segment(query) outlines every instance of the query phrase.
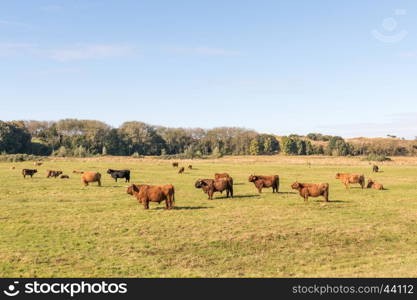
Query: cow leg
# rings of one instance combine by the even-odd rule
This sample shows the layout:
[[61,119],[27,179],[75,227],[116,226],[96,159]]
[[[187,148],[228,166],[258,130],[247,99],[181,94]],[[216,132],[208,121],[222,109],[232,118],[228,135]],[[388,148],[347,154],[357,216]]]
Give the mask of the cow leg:
[[101,182],[102,181],[98,180],[98,186],[101,186]]

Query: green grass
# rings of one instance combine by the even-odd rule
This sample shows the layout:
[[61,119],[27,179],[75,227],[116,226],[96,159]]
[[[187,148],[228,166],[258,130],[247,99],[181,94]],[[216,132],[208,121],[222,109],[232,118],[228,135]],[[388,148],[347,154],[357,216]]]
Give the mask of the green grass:
[[[334,178],[336,172],[355,172],[370,175],[370,166],[355,158],[345,165],[315,163],[309,168],[303,163],[289,163],[284,160],[254,161],[235,159],[222,159],[214,161],[193,161],[194,170],[187,170],[180,176],[168,161],[111,158],[100,160],[77,160],[47,161],[33,178],[23,179],[20,173],[23,167],[33,167],[33,163],[0,163],[0,277],[247,277],[321,277],[325,276],[346,277],[417,277],[417,196],[416,189],[417,167],[391,164],[383,167],[383,172],[371,177],[385,185],[386,191],[362,190],[356,185],[346,191],[341,183]],[[145,211],[132,196],[126,194],[125,182],[115,183],[105,172],[107,168],[131,168],[133,183],[163,184],[172,183],[176,189],[176,209],[169,211],[163,209],[164,204],[150,203],[151,210]],[[235,198],[227,199],[216,192],[214,200],[207,200],[207,196],[193,186],[197,178],[211,178],[215,172],[227,172],[233,175]],[[320,198],[313,198],[307,203],[288,186],[296,180],[303,182],[329,182],[331,202],[326,203]],[[266,188],[261,196],[247,178],[251,173],[264,174],[279,174],[281,178],[280,194],[273,194]],[[81,185],[80,176],[70,173],[75,169],[100,171],[104,179],[102,187]],[[72,178],[66,180],[45,178],[45,169],[61,169]],[[9,170],[13,164],[17,170]],[[189,161],[179,164],[187,166]]]

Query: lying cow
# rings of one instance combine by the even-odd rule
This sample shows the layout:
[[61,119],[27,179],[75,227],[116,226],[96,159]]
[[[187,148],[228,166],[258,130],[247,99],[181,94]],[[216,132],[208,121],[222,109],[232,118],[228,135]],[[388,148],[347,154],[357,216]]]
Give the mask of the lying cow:
[[367,189],[372,188],[378,190],[384,190],[384,188],[382,184],[377,183],[371,179],[368,179]]
[[149,202],[157,202],[158,204],[163,201],[167,202],[166,203],[166,209],[170,209],[173,207],[173,203],[175,203],[175,190],[173,185],[171,184],[161,186],[143,185],[137,185],[133,184],[127,188],[127,193],[136,197],[138,201],[144,205],[144,209],[149,209]]
[[63,173],[62,171],[48,170],[47,169],[46,175],[47,173],[46,177],[48,178],[52,177],[56,178]]
[[185,170],[185,168],[183,167],[181,167],[178,172],[178,174],[182,174]]
[[190,169],[192,169],[192,165],[188,165],[188,169],[192,170]]
[[32,177],[36,172],[37,174],[37,169],[23,169],[22,172],[23,177],[26,178],[26,176],[30,176],[32,179]]
[[178,162],[173,162],[172,165],[174,167],[178,167]]
[[44,163],[41,162],[34,162],[34,166],[40,166]]
[[83,174],[84,172],[83,171],[75,170],[72,172],[75,174]]
[[197,188],[201,188],[207,195],[208,193],[208,199],[212,201],[214,192],[222,192],[226,189],[226,196],[229,197],[229,194],[233,199],[233,183],[231,179],[229,178],[222,178],[218,179],[200,179],[196,181],[195,186]]
[[63,179],[69,179],[69,176],[67,175],[61,175],[60,178]]
[[328,200],[329,195],[329,184],[327,183],[314,184],[310,183],[300,183],[296,182],[291,185],[291,189],[298,190],[300,195],[300,196],[304,198],[304,201],[308,201],[308,197],[316,197],[323,196],[326,202],[330,201]]
[[364,175],[355,174],[341,173],[337,173],[335,178],[338,179],[340,179],[343,184],[344,184],[346,189],[350,188],[349,187],[349,184],[360,184],[362,189],[364,188],[365,184],[365,179]]
[[126,169],[127,170],[118,170],[108,169],[107,172],[107,174],[110,174],[113,179],[117,182],[117,179],[120,178],[125,178],[125,182],[130,182],[130,170]]
[[253,182],[256,187],[257,188],[259,193],[262,193],[262,188],[271,188],[272,186],[272,191],[278,193],[279,191],[279,183],[280,183],[278,175],[267,176],[259,175],[250,175],[248,179],[249,182]]
[[372,171],[376,173],[380,172],[379,171],[379,167],[377,165],[373,165],[373,167]]
[[82,178],[81,177],[81,182],[86,186],[88,186],[89,183],[97,182],[99,187],[100,185],[101,187],[101,174],[97,172],[84,172]]

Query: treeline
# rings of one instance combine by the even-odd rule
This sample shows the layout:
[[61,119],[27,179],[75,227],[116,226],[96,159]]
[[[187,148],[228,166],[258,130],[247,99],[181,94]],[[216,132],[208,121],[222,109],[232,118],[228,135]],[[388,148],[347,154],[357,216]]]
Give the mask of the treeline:
[[364,142],[358,143],[350,143],[339,137],[312,133],[306,136],[293,135],[280,137],[269,134],[261,134],[255,131],[241,128],[225,127],[211,129],[193,128],[172,128],[160,126],[154,126],[141,122],[132,121],[123,123],[120,127],[114,128],[103,122],[92,120],[67,119],[53,122],[41,121],[18,121],[6,122],[0,121],[0,154],[6,154],[25,153],[35,155],[46,155],[86,157],[96,155],[139,156],[148,155],[185,158],[204,157],[202,156],[220,157],[224,155],[266,155],[282,153],[290,155],[330,155],[337,156],[377,154],[382,155],[417,155],[417,146],[407,147],[391,144],[385,148],[382,144],[377,147]]

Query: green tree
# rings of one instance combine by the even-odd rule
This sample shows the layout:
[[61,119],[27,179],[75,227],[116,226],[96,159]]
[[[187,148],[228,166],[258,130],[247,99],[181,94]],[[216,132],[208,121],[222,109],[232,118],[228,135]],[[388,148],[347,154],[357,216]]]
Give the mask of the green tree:
[[250,155],[259,155],[260,153],[260,148],[259,143],[257,139],[253,139],[250,144],[250,146],[249,151]]

